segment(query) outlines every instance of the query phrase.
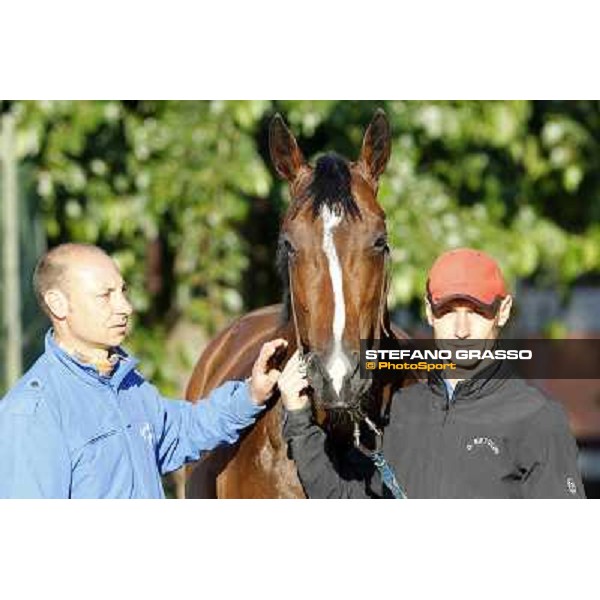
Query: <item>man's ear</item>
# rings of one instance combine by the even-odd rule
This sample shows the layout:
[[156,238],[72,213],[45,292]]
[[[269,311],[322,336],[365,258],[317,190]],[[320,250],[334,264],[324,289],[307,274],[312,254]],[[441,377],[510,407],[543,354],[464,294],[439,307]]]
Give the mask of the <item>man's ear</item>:
[[427,320],[430,326],[433,327],[433,320],[434,318],[432,308],[428,297],[426,295],[424,298],[425,309],[426,311]]
[[50,312],[56,319],[62,320],[67,317],[69,305],[67,296],[60,290],[56,288],[52,288],[43,294],[44,301]]
[[503,327],[507,322],[510,316],[513,300],[512,296],[508,294],[501,302],[497,315],[497,323],[499,327]]

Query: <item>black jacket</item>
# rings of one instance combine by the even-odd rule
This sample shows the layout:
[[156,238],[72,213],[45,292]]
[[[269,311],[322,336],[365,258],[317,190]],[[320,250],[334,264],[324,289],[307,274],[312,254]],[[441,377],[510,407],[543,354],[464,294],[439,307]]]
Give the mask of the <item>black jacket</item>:
[[[409,498],[585,498],[584,491],[576,463],[577,449],[562,407],[519,378],[507,378],[503,365],[493,365],[492,377],[464,380],[457,385],[451,401],[441,378],[437,377],[401,390],[393,397],[389,423],[384,432],[383,452]],[[313,422],[310,409],[287,413],[284,424],[284,436],[288,443],[289,453],[296,463],[299,476],[308,498],[350,498],[391,497],[372,468],[364,472],[364,460],[353,450],[340,461],[328,451],[325,432]]]

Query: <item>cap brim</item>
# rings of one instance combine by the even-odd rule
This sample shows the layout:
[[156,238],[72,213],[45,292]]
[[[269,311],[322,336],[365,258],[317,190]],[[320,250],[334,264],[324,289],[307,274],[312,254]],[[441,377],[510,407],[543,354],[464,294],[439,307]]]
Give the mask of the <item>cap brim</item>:
[[442,298],[436,302],[434,302],[430,295],[429,299],[434,315],[439,312],[440,312],[450,304],[456,301],[466,301],[474,305],[484,314],[489,318],[493,318],[497,313],[502,299],[498,297],[491,303],[487,304],[476,298],[467,294],[453,294]]

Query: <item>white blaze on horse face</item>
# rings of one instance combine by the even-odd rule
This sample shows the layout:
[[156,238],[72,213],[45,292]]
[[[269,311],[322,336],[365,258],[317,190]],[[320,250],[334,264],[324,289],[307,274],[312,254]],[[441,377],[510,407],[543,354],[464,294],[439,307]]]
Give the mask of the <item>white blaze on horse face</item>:
[[342,211],[336,212],[324,205],[320,212],[323,222],[323,249],[328,261],[329,269],[332,285],[334,301],[333,334],[334,343],[332,352],[327,362],[326,368],[332,380],[334,388],[339,395],[344,377],[349,370],[350,366],[342,348],[342,338],[345,326],[345,304],[343,288],[343,275],[333,237],[334,230],[342,220]]

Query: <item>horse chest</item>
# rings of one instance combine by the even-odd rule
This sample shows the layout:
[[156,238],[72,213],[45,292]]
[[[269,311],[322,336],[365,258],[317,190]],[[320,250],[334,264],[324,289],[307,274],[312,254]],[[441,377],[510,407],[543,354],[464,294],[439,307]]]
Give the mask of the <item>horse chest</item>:
[[281,434],[281,409],[278,404],[266,414],[241,441],[238,451],[218,477],[217,484],[217,495],[221,498],[305,498],[294,463],[287,458],[286,445]]

